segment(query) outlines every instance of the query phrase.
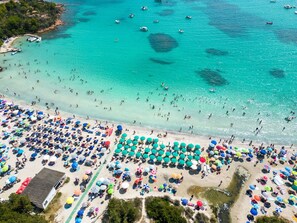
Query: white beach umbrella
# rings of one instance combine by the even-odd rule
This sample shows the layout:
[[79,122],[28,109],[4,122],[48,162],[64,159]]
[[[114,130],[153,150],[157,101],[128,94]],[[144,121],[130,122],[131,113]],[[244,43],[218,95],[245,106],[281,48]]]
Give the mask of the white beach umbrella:
[[192,164],[191,169],[196,170],[197,169],[197,165],[193,165]]
[[107,188],[107,186],[105,185],[101,185],[100,188],[100,190],[106,190]]
[[124,189],[127,189],[129,187],[129,183],[128,182],[124,182],[122,185],[123,190]]
[[58,157],[53,156],[51,157],[50,158],[50,162],[56,162],[57,158]]
[[198,163],[199,162],[195,160],[191,160],[191,161],[193,165],[197,165]]
[[106,151],[106,148],[105,147],[101,149],[101,151],[102,153]]
[[49,160],[49,155],[44,155],[43,158],[43,160]]

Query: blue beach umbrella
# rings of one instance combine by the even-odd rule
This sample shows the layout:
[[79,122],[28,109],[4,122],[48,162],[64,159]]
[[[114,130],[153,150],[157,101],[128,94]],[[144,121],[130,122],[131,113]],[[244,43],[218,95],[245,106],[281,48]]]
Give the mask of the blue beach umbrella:
[[253,208],[250,210],[250,213],[255,216],[259,214],[258,213],[257,209]]
[[77,162],[73,162],[72,165],[72,169],[77,169],[78,165],[78,163]]
[[255,185],[249,185],[249,187],[251,190],[255,190],[256,186],[255,188]]
[[267,153],[267,151],[263,149],[259,152],[263,155],[266,155]]
[[77,214],[77,216],[82,217],[84,213],[84,210],[82,209],[80,209]]
[[212,140],[211,143],[212,144],[217,145],[217,141],[216,140]]
[[80,218],[76,218],[75,221],[75,223],[81,223],[82,221],[82,219]]
[[14,183],[17,179],[17,177],[15,176],[10,176],[9,178],[9,182],[12,183]]
[[123,129],[122,125],[118,125],[117,128],[118,131],[122,131]]
[[187,205],[188,204],[188,200],[186,199],[181,199],[182,205]]

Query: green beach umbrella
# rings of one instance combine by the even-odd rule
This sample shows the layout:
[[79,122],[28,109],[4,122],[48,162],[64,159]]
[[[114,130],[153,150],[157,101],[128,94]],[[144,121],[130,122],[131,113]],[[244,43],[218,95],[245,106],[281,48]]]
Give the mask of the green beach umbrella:
[[140,158],[141,157],[141,153],[139,152],[136,153],[136,158]]
[[128,145],[132,143],[132,140],[130,139],[129,138],[126,142]]
[[136,135],[135,137],[134,135],[134,139],[136,142],[139,138],[140,137]]
[[176,158],[172,158],[171,161],[172,163],[176,163],[177,161],[177,159]]
[[150,152],[150,148],[145,148],[145,153],[149,153]]
[[174,142],[174,147],[176,147],[180,144],[178,142]]
[[158,144],[153,144],[153,148],[155,149],[158,148]]
[[112,188],[108,190],[108,194],[110,195],[113,194],[114,190]]
[[181,150],[177,147],[172,148],[175,150],[173,151],[177,151]]
[[116,154],[119,154],[121,151],[121,149],[117,148],[115,151]]
[[148,154],[145,153],[145,155],[144,153],[142,157],[145,159],[149,158],[148,157]]
[[134,145],[137,145],[138,143],[139,142],[135,140],[131,143]]
[[177,157],[179,154],[177,152],[173,152],[172,156],[173,155],[175,157]]
[[115,188],[114,187],[114,185],[115,184],[112,183],[108,184],[108,188],[111,189]]
[[123,150],[122,153],[122,155],[126,156],[128,153],[128,151],[127,150]]
[[138,148],[136,146],[132,146],[131,149],[131,151],[134,151]]
[[151,152],[152,154],[156,154],[157,152],[157,150],[156,149],[152,149]]
[[199,150],[195,150],[195,154],[198,155],[202,154],[201,153],[201,151]]
[[131,157],[135,155],[135,152],[134,151],[130,151],[129,153],[129,157],[130,155]]
[[181,150],[183,153],[187,152],[187,149],[186,148],[182,148]]
[[125,134],[124,132],[121,137],[122,138],[126,138],[127,136],[126,132]]
[[188,157],[189,160],[192,160],[193,158],[192,154],[191,156],[190,154]]
[[121,138],[119,141],[119,143],[124,143],[125,141],[125,139]]
[[165,157],[164,160],[165,163],[169,163],[170,160],[169,157]]
[[143,137],[142,135],[140,138],[141,141],[144,141],[145,139],[144,135]]
[[202,147],[198,144],[196,144],[195,147],[195,149],[200,149]]
[[180,165],[184,165],[185,161],[181,159],[180,158],[178,162]]
[[273,189],[269,186],[265,186],[264,189],[268,192],[269,192]]
[[4,165],[2,168],[2,172],[7,172],[9,168],[8,165]]
[[126,150],[130,148],[129,145],[125,145],[124,148]]
[[164,151],[163,150],[159,150],[158,153],[158,154],[162,156],[164,153]]
[[168,150],[165,154],[165,155],[169,157],[171,154]]
[[152,138],[147,138],[147,142],[150,143],[153,141]]
[[186,143],[182,142],[180,145],[181,149],[182,148],[186,147]]
[[190,143],[192,144],[188,144],[188,148],[191,149],[195,148],[194,147],[194,144]]
[[120,149],[124,146],[122,144],[118,144],[117,147],[118,148]]
[[154,160],[156,158],[152,153],[150,156],[150,160]]
[[163,144],[161,144],[160,147],[162,149],[166,148],[167,147]]
[[157,138],[156,137],[153,141],[155,142],[153,143],[158,143],[159,139]]
[[185,154],[180,154],[180,157],[178,158],[183,159],[185,158]]
[[163,158],[161,157],[163,156],[158,156],[157,159],[157,161],[161,162]]
[[191,161],[188,160],[186,163],[187,166],[190,167],[193,165]]

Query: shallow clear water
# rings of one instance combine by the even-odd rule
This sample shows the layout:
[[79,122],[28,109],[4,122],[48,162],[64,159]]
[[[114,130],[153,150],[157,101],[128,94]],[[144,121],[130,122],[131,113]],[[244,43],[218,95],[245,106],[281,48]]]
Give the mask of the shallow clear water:
[[[5,72],[0,73],[0,87],[7,95],[28,101],[36,100],[36,95],[40,100],[41,106],[48,102],[51,107],[96,118],[107,119],[139,124],[155,127],[188,132],[205,135],[229,136],[234,133],[239,139],[267,141],[275,143],[296,143],[297,127],[295,119],[289,124],[283,119],[290,115],[290,111],[296,111],[297,99],[297,69],[297,37],[296,16],[293,10],[284,10],[282,2],[272,3],[265,1],[188,0],[178,1],[169,0],[159,4],[152,0],[74,1],[65,0],[67,11],[64,16],[65,26],[54,32],[44,35],[42,43],[29,43],[21,39],[16,45],[21,47],[23,52],[13,56],[9,54],[0,57],[0,64],[8,68]],[[156,52],[151,45],[148,36],[158,33],[169,34],[177,43],[177,47],[168,50],[172,42],[162,44],[169,52]],[[284,70],[284,77],[275,77],[269,72],[273,69]],[[143,32],[138,29],[142,26],[148,26],[149,32]],[[254,129],[263,126],[259,134],[255,136]],[[161,87],[162,82],[169,87],[168,92]],[[140,6],[148,6],[148,11],[142,11]],[[209,88],[216,88],[216,93],[210,93]],[[186,15],[192,15],[192,20],[184,19]],[[205,52],[209,48],[212,53],[222,55],[213,55]],[[130,13],[136,14],[133,19],[128,17]],[[266,21],[273,21],[273,25],[266,25]],[[184,120],[185,114],[192,118]],[[120,24],[115,23],[116,18],[120,20]],[[193,131],[187,128],[193,124]],[[178,29],[183,29],[184,33],[179,33]],[[215,75],[216,79],[211,79],[211,75]],[[261,125],[256,121],[263,120]],[[287,3],[295,4],[293,0]],[[213,116],[208,119],[210,112]],[[159,19],[159,23],[152,22]]]

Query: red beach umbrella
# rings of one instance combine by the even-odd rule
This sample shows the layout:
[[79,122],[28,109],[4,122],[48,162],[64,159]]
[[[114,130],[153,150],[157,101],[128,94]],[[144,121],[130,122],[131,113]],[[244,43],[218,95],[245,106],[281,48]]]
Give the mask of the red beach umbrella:
[[202,207],[203,205],[202,201],[197,201],[197,203],[196,203],[198,207]]
[[206,161],[207,160],[203,157],[201,157],[200,160],[201,163],[205,163]]
[[109,148],[110,144],[110,141],[105,141],[104,143],[104,147],[107,148]]

